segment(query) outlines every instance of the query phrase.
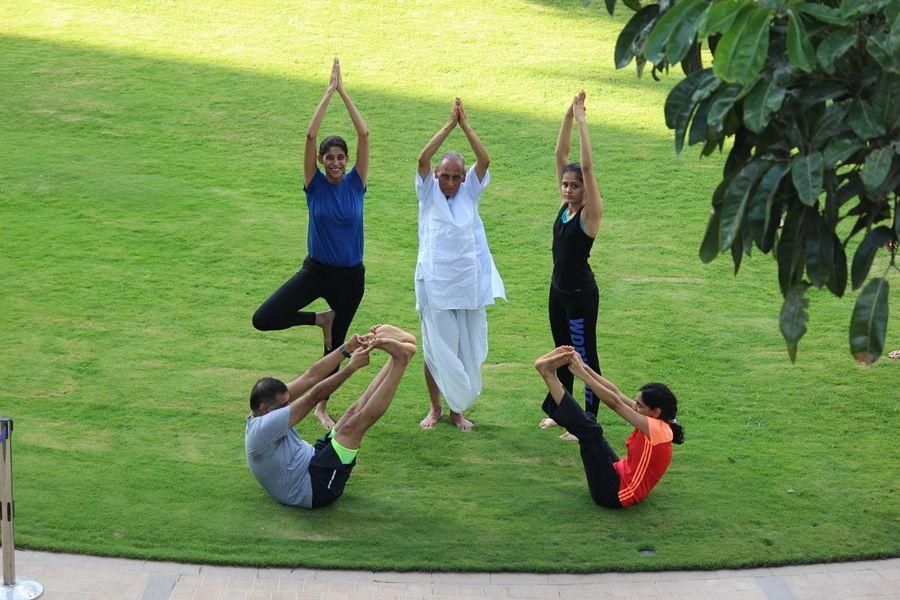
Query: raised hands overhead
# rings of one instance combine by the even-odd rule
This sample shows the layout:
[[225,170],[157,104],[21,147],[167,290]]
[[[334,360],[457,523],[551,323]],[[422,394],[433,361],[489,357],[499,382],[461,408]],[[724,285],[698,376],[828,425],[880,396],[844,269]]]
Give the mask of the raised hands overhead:
[[305,185],[309,184],[317,170],[317,159],[319,152],[317,141],[319,130],[331,98],[335,92],[339,94],[345,105],[356,130],[357,136],[357,143],[355,167],[364,185],[366,185],[369,162],[369,130],[361,115],[349,97],[344,87],[339,58],[334,57],[328,86],[322,99],[316,109],[312,117],[308,128],[304,153],[304,167]]
[[333,61],[332,69],[329,82],[328,90],[332,92],[336,91],[343,90],[343,86],[341,78],[340,63],[338,57],[335,57]]
[[461,116],[461,104],[459,98],[456,98],[451,109],[450,118],[448,123],[455,127],[456,125],[460,124]]
[[343,93],[344,91],[340,66],[339,58],[335,57],[333,64],[332,77],[335,82],[335,88],[338,92]]
[[454,108],[457,113],[458,119],[457,119],[461,127],[468,127],[469,125],[467,115],[460,98],[458,96],[454,102]]
[[[574,97],[564,116],[557,141],[556,152],[557,183],[561,194],[563,193],[563,181],[564,173],[573,172],[583,188],[583,208],[581,216],[581,223],[586,234],[593,238],[598,233],[603,211],[603,205],[593,163],[593,153],[586,121],[585,90],[580,90]],[[569,156],[572,134],[573,122],[577,122],[580,139],[580,164],[572,167]],[[565,198],[561,198],[560,208],[566,203]],[[570,210],[576,210],[580,206],[570,206]]]
[[577,94],[575,96],[571,108],[574,117],[579,123],[584,122],[586,116],[585,99],[586,95],[584,90],[582,90]]
[[424,180],[431,172],[431,161],[437,151],[446,139],[450,133],[459,123],[459,103],[457,98],[451,107],[450,114],[448,120],[442,128],[438,130],[434,136],[428,141],[420,153],[418,159],[417,168],[419,176]]
[[472,149],[476,156],[475,173],[479,181],[483,181],[490,162],[490,158],[482,142],[474,132],[469,123],[467,114],[460,98],[458,96],[455,100],[455,105],[458,115],[459,124],[467,138]]

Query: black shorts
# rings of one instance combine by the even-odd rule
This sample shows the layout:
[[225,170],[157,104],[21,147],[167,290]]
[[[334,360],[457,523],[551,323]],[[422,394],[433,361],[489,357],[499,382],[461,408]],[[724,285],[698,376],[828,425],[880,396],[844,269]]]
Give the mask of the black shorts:
[[350,465],[343,464],[331,444],[330,433],[317,440],[314,446],[316,452],[310,462],[309,471],[312,489],[312,508],[320,508],[328,506],[334,502],[342,495],[344,488],[352,470],[356,463],[355,459]]

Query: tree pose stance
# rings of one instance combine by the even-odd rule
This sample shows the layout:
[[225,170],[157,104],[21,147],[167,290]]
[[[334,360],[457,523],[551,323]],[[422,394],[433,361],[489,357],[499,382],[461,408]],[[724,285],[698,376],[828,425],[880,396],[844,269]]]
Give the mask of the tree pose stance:
[[[450,408],[450,421],[462,431],[470,431],[475,425],[461,414],[472,406],[482,389],[481,366],[487,355],[487,322],[485,306],[493,303],[496,297],[505,298],[505,290],[489,249],[483,223],[478,212],[480,198],[490,179],[488,168],[490,158],[483,144],[471,127],[460,99],[456,98],[448,121],[425,146],[419,156],[415,184],[418,201],[418,223],[419,245],[415,276],[416,307],[420,318],[425,364],[425,377],[429,393],[430,410],[420,424],[423,429],[432,429],[442,416],[441,393]],[[432,172],[431,160],[456,125],[462,129],[476,157],[476,162],[467,172],[464,158],[457,152],[445,152]]]
[[[599,294],[593,273],[588,261],[591,249],[600,227],[603,205],[594,170],[591,142],[587,128],[584,103],[585,95],[583,89],[574,98],[563,119],[556,147],[556,162],[557,180],[561,201],[553,226],[553,269],[549,294],[548,311],[552,335],[555,346],[572,345],[592,369],[600,373],[596,339],[596,330],[599,302]],[[569,158],[573,121],[577,122],[580,136],[581,163],[570,163]],[[597,415],[598,404],[591,387],[585,386],[585,408],[587,412]],[[567,391],[573,392],[573,375],[563,366],[557,375]],[[541,429],[557,425],[552,418],[541,420]],[[560,439],[573,441],[575,437],[565,432]]]
[[[561,346],[535,360],[535,367],[546,383],[549,393],[542,406],[545,413],[578,439],[585,473],[590,494],[595,503],[606,508],[620,508],[639,502],[645,498],[667,470],[671,460],[673,443],[683,444],[683,429],[677,421],[677,400],[668,387],[660,383],[645,384],[632,400],[619,391],[615,385],[585,364],[577,350],[571,346]],[[559,380],[557,373],[559,368],[565,368],[593,389],[596,395],[602,402],[635,428],[626,441],[627,456],[620,460],[605,438],[594,414],[582,410],[570,393]]]
[[[319,508],[330,505],[341,496],[352,469],[364,434],[388,409],[404,372],[416,349],[414,336],[395,327],[384,325],[373,329],[373,333],[357,336],[313,364],[304,373],[287,384],[270,376],[260,379],[253,387],[250,398],[251,413],[247,419],[245,434],[246,459],[251,472],[266,491],[281,504],[309,508]],[[386,352],[390,358],[356,402],[351,405],[330,431],[313,445],[302,439],[294,428],[317,404],[334,392],[353,374],[368,365],[370,352],[375,349]],[[348,356],[350,360],[346,367],[338,371],[337,367]]]
[[[335,58],[329,84],[309,123],[304,150],[304,186],[309,214],[307,245],[308,253],[300,269],[259,307],[253,316],[253,326],[261,331],[280,330],[301,325],[322,327],[325,354],[344,341],[351,322],[364,294],[363,235],[363,203],[369,164],[369,129],[343,87],[339,61]],[[357,133],[357,161],[349,173],[345,173],[350,157],[346,141],[338,136],[328,136],[317,146],[318,132],[330,101],[336,91],[346,106]],[[327,395],[315,409],[316,416],[327,430],[335,424],[326,410]],[[319,313],[301,310],[318,298],[323,298],[331,309]],[[317,163],[322,165],[324,172],[318,169]]]

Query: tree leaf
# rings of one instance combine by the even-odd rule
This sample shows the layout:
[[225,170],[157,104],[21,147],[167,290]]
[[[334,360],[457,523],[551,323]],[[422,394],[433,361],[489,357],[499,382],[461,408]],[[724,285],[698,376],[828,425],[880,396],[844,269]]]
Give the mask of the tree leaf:
[[834,73],[834,61],[840,57],[856,43],[857,35],[849,30],[843,29],[839,29],[832,32],[821,42],[816,50],[816,56],[824,71],[830,75]]
[[878,359],[884,348],[888,318],[888,307],[889,285],[885,278],[881,277],[870,280],[857,299],[851,319],[849,339],[851,353],[855,360],[864,364],[872,364]]
[[817,216],[817,221],[807,228],[804,237],[804,249],[806,260],[806,272],[813,286],[820,288],[831,278],[834,262],[835,251],[833,246],[834,238],[833,232],[824,220]]
[[828,288],[836,297],[842,297],[846,289],[848,276],[847,265],[847,258],[844,248],[836,234],[832,230],[834,254],[834,268],[827,283]]
[[802,20],[798,13],[792,9],[788,9],[788,29],[787,42],[788,56],[791,63],[805,72],[811,72],[815,61],[815,55],[811,43],[803,25]]
[[869,36],[866,41],[866,48],[871,56],[876,60],[881,67],[890,72],[896,74],[900,74],[900,58],[897,51],[893,49],[890,39],[887,32],[879,32]]
[[614,13],[614,9],[616,4],[616,0],[605,0],[605,5],[609,15],[613,15]]
[[799,282],[802,277],[805,264],[803,253],[802,242],[806,219],[807,208],[802,205],[795,205],[788,210],[776,250],[776,257],[778,264],[778,272],[779,282],[782,294],[786,295],[791,286]]
[[884,127],[879,122],[872,107],[858,98],[855,98],[851,104],[849,112],[849,122],[852,129],[860,138],[865,139],[884,135],[885,131]]
[[641,4],[639,0],[623,0],[623,2],[627,7],[636,12],[641,11]]
[[742,91],[742,87],[738,84],[728,84],[723,87],[720,87],[713,98],[707,118],[707,124],[709,128],[715,131],[721,130],[724,118],[727,113],[733,106],[738,95]]
[[810,141],[810,146],[814,149],[819,149],[844,129],[847,107],[844,103],[832,103],[826,108],[824,113],[818,121],[815,131]]
[[719,234],[719,247],[722,252],[731,246],[740,227],[749,198],[757,181],[772,164],[768,161],[758,159],[751,162],[744,167],[732,181],[725,192],[723,203],[720,213]]
[[[687,24],[691,31],[689,35],[685,33],[682,37],[686,38],[686,44],[681,55],[686,51],[694,37],[696,23],[700,15],[707,7],[705,0],[681,0],[662,15],[651,31],[644,47],[644,55],[647,60],[655,64],[660,64],[667,55],[666,46],[673,39],[675,32],[680,30],[683,24]],[[677,62],[681,57],[674,60],[668,62]]]
[[791,286],[785,297],[779,319],[781,332],[786,342],[792,364],[796,362],[796,354],[799,341],[807,331],[809,299],[805,298],[805,293],[809,286],[804,282]]
[[837,97],[846,95],[848,91],[844,83],[831,80],[825,80],[805,86],[800,91],[800,100],[801,104],[805,109],[824,101],[831,100]]
[[851,23],[836,9],[831,8],[822,4],[808,2],[797,5],[796,9],[802,13],[807,14],[820,21],[831,24],[845,26]]
[[697,25],[709,6],[706,0],[696,0],[679,19],[676,28],[666,42],[665,60],[670,64],[674,64],[682,60],[688,52],[697,36]]
[[688,144],[693,145],[705,140],[707,125],[707,118],[710,105],[712,101],[712,96],[703,101],[699,106],[691,122],[690,131],[688,137]]
[[667,126],[675,131],[675,142],[676,152],[679,153],[683,147],[684,138],[688,123],[697,103],[707,98],[721,83],[713,74],[712,69],[707,68],[701,71],[696,72],[679,82],[670,92],[666,100],[664,111]]
[[744,110],[743,121],[747,128],[754,133],[760,132],[767,123],[769,115],[779,109],[785,96],[785,88],[778,82],[776,77],[764,76],[758,80],[744,100]]
[[861,178],[866,189],[869,193],[873,193],[880,186],[887,176],[890,169],[894,153],[892,146],[885,146],[871,152],[866,158],[864,168],[861,173]]
[[838,187],[840,183],[836,171],[826,168],[824,172],[824,185],[826,193],[826,197],[824,209],[822,215],[825,221],[834,229],[839,221]]
[[872,100],[872,108],[873,118],[881,125],[888,130],[895,128],[900,124],[900,77],[884,72],[881,77]]
[[716,48],[714,59],[715,74],[725,81],[748,84],[761,70],[768,52],[769,38],[769,26],[773,16],[772,11],[753,5],[749,5],[739,11],[730,27],[725,31]]
[[791,177],[801,202],[809,206],[814,206],[823,186],[823,177],[824,163],[822,154],[817,151],[807,155],[795,155],[791,164]]
[[852,289],[855,290],[859,288],[867,277],[877,251],[893,240],[893,232],[886,226],[879,226],[869,231],[861,242],[854,255],[851,268],[851,275]]
[[888,4],[885,8],[885,15],[887,22],[892,23],[894,27],[898,25],[897,18],[900,17],[900,3],[895,0]]
[[703,69],[703,63],[701,53],[701,45],[696,38],[691,44],[686,56],[680,61],[681,68],[684,74],[688,75]]
[[864,147],[863,143],[855,137],[851,135],[845,135],[837,138],[827,145],[824,152],[824,162],[827,168],[834,168],[839,163],[845,160]]
[[862,10],[859,0],[842,0],[841,2],[840,11],[843,17],[850,17],[854,15]]
[[699,251],[700,258],[703,263],[709,263],[718,255],[719,251],[718,237],[719,225],[719,214],[713,209],[710,215],[705,233]]
[[713,3],[709,10],[700,24],[698,33],[700,38],[706,38],[712,34],[727,31],[735,20],[742,8],[750,6],[750,0],[720,0]]
[[634,57],[637,51],[639,42],[653,24],[659,13],[659,4],[651,4],[634,14],[625,26],[617,39],[614,56],[616,69],[620,69],[628,65]]
[[[734,268],[733,274],[736,276],[738,273],[742,260],[742,245],[740,236],[736,236],[731,246],[731,251]],[[741,228],[743,229],[743,224]]]
[[789,163],[779,162],[771,166],[761,178],[753,193],[750,202],[750,207],[757,207],[761,215],[762,226],[758,229],[759,233],[755,240],[758,246],[763,252],[767,252],[764,241],[765,233],[770,230],[773,216],[777,217],[772,211],[775,195],[784,176],[790,168]]

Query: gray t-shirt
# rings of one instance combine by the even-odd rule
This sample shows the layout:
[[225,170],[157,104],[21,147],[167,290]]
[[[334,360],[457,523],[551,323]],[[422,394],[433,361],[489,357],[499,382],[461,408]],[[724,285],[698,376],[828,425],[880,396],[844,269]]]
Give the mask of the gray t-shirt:
[[312,488],[308,468],[315,451],[313,446],[302,439],[290,425],[290,405],[258,417],[248,416],[245,433],[246,458],[250,471],[266,491],[282,504],[311,508],[312,504]]

